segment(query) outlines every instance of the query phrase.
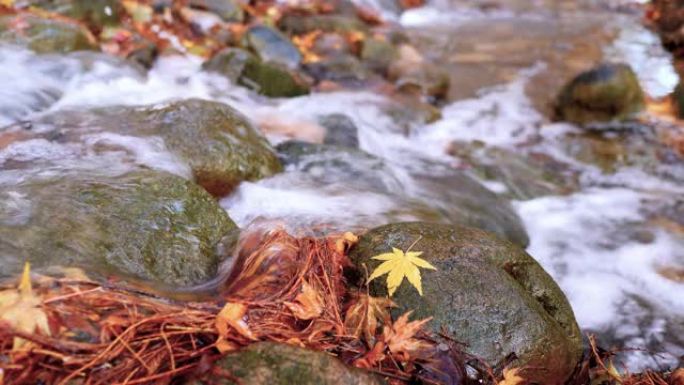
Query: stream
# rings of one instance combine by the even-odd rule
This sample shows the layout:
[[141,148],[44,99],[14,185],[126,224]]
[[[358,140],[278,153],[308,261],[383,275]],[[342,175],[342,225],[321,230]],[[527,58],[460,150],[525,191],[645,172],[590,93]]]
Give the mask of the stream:
[[[0,141],[0,186],[15,186],[31,178],[56,177],[77,173],[120,174],[139,167],[165,171],[187,179],[191,178],[190,166],[170,152],[161,139],[152,136],[144,138],[103,131],[91,134],[83,141],[53,141],[21,135],[22,123],[50,114],[87,107],[155,105],[182,98],[198,98],[224,102],[236,108],[263,130],[274,146],[293,136],[316,140],[320,116],[344,113],[358,129],[359,148],[381,159],[383,170],[367,180],[349,179],[350,172],[337,170],[334,162],[324,162],[305,172],[290,164],[281,174],[253,182],[243,182],[219,203],[241,229],[257,222],[279,222],[295,233],[359,230],[394,221],[420,219],[418,203],[449,192],[449,185],[435,183],[431,192],[416,184],[416,175],[445,176],[453,167],[469,173],[493,192],[509,197],[529,236],[528,252],[553,276],[567,296],[584,333],[596,333],[605,346],[636,350],[624,353],[624,365],[633,371],[679,364],[684,351],[684,234],[663,218],[684,215],[684,164],[673,161],[652,162],[648,141],[625,139],[618,134],[604,141],[593,138],[571,124],[550,122],[550,104],[561,85],[569,78],[600,60],[629,62],[651,99],[668,95],[679,81],[668,54],[661,48],[659,38],[640,24],[640,9],[632,2],[576,2],[510,1],[494,7],[474,1],[438,1],[400,14],[379,2],[365,2],[406,28],[411,40],[423,55],[447,66],[452,86],[440,118],[427,124],[410,116],[396,116],[403,107],[390,97],[372,90],[340,91],[282,99],[262,98],[218,75],[201,70],[202,60],[192,56],[163,56],[146,75],[100,54],[38,55],[22,48],[0,45],[0,133],[17,133],[7,146]],[[30,216],[30,202],[20,193],[6,195],[0,206],[0,223],[20,223]],[[563,181],[542,181],[539,173],[517,180],[509,151],[525,159],[537,159],[548,170],[556,170]],[[347,159],[362,171],[376,167],[375,163]],[[49,123],[31,126],[32,133],[49,132]],[[523,188],[538,184],[552,193],[539,193]],[[651,116],[650,125],[667,124]],[[483,164],[496,175],[480,171]],[[364,188],[377,183],[383,188]]]

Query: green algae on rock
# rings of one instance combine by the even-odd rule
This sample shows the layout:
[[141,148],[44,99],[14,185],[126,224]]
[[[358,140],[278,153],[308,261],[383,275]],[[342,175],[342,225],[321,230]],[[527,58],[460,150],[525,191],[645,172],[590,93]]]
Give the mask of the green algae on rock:
[[87,270],[107,275],[111,273],[176,286],[187,286],[204,282],[214,276],[221,258],[215,249],[223,237],[236,230],[236,226],[211,195],[195,184],[174,175],[151,171],[136,171],[117,177],[68,176],[59,179],[29,182],[13,187],[3,187],[0,193],[4,200],[19,196],[26,205],[23,219],[14,223],[0,222],[0,276],[18,272],[26,258],[39,268],[57,265],[82,267]]
[[280,172],[282,168],[274,151],[265,138],[258,133],[245,117],[236,110],[226,104],[198,99],[187,99],[159,106],[137,107],[111,107],[86,110],[60,111],[39,120],[38,124],[52,125],[54,133],[78,140],[82,140],[90,134],[104,132],[142,137],[157,136],[162,138],[165,146],[172,153],[189,164],[196,182],[213,194],[219,196],[225,195],[243,180],[257,180]]
[[0,42],[24,46],[40,54],[57,53],[65,53],[83,50],[98,50],[97,45],[90,39],[89,32],[81,25],[61,20],[42,18],[34,15],[24,14],[7,16],[0,16]]
[[296,72],[276,63],[265,63],[249,52],[238,48],[227,48],[220,51],[204,64],[203,68],[208,71],[217,72],[225,76],[234,82],[244,86],[268,97],[293,97],[309,94],[309,87],[301,76]]
[[560,92],[556,105],[556,114],[558,119],[582,125],[588,125],[630,120],[645,107],[644,93],[633,70],[627,64],[618,64],[604,63],[575,77]]
[[[414,222],[391,224],[373,229],[361,237],[360,242],[351,252],[350,257],[359,270],[373,271],[381,262],[370,257],[391,251],[393,247],[406,251],[414,243],[412,251],[423,251],[422,257],[438,269],[421,271],[424,295],[420,297],[415,289],[404,281],[391,299],[399,306],[391,312],[395,317],[408,311],[414,311],[412,319],[433,318],[429,325],[436,333],[444,329],[457,340],[465,343],[469,352],[483,358],[490,365],[500,364],[513,353],[517,359],[509,365],[541,369],[526,371],[526,376],[531,382],[552,385],[564,384],[582,357],[581,335],[569,303],[558,286],[539,264],[519,247],[483,231],[462,226],[431,224]],[[382,278],[370,282],[370,294],[377,296],[387,296],[386,282]],[[364,283],[360,273],[351,274],[360,285]]]
[[[270,342],[260,342],[248,346],[236,352],[229,354],[215,363],[216,366],[230,373],[235,379],[217,378],[210,378],[212,384],[229,385],[239,384],[247,385],[382,385],[386,383],[383,379],[369,372],[346,365],[336,358],[325,352],[314,351],[290,345]],[[197,384],[204,384],[200,380]]]

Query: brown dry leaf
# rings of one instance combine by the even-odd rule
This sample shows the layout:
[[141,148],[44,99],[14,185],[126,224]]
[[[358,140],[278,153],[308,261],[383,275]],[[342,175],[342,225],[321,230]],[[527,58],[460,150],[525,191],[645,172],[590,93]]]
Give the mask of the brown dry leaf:
[[234,303],[228,302],[219,313],[216,318],[215,325],[220,337],[227,338],[229,335],[229,326],[231,327],[241,335],[251,340],[256,341],[257,339],[253,332],[250,330],[248,325],[244,318],[247,311],[247,305],[240,303]]
[[285,302],[284,304],[291,310],[295,317],[301,320],[308,320],[316,318],[322,314],[323,310],[323,303],[320,294],[310,285],[305,280],[302,285],[302,290],[295,299],[295,302]]
[[353,362],[353,366],[367,369],[376,367],[377,364],[385,359],[385,354],[384,354],[386,346],[384,342],[377,342],[371,350],[363,356]]
[[[30,275],[30,265],[27,261],[18,289],[9,289],[0,292],[0,320],[5,322],[15,329],[27,333],[34,333],[37,331],[46,335],[50,335],[50,330],[47,316],[41,307],[42,302],[42,298],[33,293]],[[15,336],[12,350],[16,351],[20,349],[29,342]]]
[[393,325],[384,327],[383,332],[384,339],[391,353],[406,359],[413,353],[428,349],[430,346],[428,342],[415,338],[415,336],[421,329],[424,325],[432,319],[431,317],[423,320],[407,322],[412,310],[400,316]]
[[343,254],[347,251],[358,242],[358,236],[357,236],[351,232],[346,232],[335,241],[335,248],[338,253]]
[[500,385],[521,385],[525,383],[525,379],[520,375],[520,368],[505,368],[502,373],[503,379],[497,383]]
[[671,374],[670,381],[672,385],[684,385],[684,368],[680,368],[676,370]]
[[389,308],[396,306],[389,298],[376,298],[365,294],[361,294],[356,302],[347,310],[344,321],[346,332],[350,335],[360,339],[362,335],[369,344],[373,344],[378,325],[378,321],[385,321],[390,319]]

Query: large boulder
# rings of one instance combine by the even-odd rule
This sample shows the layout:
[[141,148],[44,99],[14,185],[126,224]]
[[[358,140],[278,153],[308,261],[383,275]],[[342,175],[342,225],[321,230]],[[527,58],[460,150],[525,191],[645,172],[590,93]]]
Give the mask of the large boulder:
[[87,30],[79,24],[57,19],[43,18],[28,14],[17,14],[19,15],[0,16],[0,42],[24,46],[38,53],[64,53],[82,50],[96,50],[97,46]]
[[634,72],[628,65],[622,64],[603,63],[592,69],[578,75],[567,84],[560,92],[556,105],[556,114],[558,119],[582,125],[586,125],[625,121],[632,118],[645,107],[644,93]]
[[140,107],[115,107],[99,108],[83,111],[60,111],[36,121],[36,125],[47,125],[49,129],[43,128],[44,136],[52,138],[58,137],[73,140],[86,140],[94,134],[103,132],[140,137],[157,136],[163,138],[164,145],[175,155],[189,164],[195,181],[214,195],[226,195],[242,180],[255,180],[280,172],[281,166],[276,155],[264,137],[259,134],[242,114],[225,104],[197,99],[188,99],[160,106]]
[[329,354],[305,349],[294,346],[269,342],[260,342],[228,355],[215,363],[217,367],[230,374],[233,378],[229,378],[217,376],[208,379],[208,383],[220,385],[290,385],[294,384],[301,385],[381,385],[386,383],[382,378],[360,369],[348,366]]
[[249,52],[238,48],[227,48],[222,50],[204,64],[203,68],[208,71],[220,73],[235,83],[242,85],[268,97],[292,97],[304,95],[309,93],[309,86],[301,75],[281,64],[265,62]]
[[[466,227],[420,223],[414,222],[392,224],[373,229],[361,237],[360,241],[349,255],[359,270],[365,264],[371,273],[381,262],[370,258],[376,255],[389,252],[394,248],[424,252],[420,256],[435,266],[437,270],[421,269],[423,296],[419,295],[416,289],[406,281],[399,286],[391,299],[399,306],[391,311],[395,317],[408,311],[414,311],[412,317],[418,319],[433,317],[429,325],[436,332],[444,330],[457,340],[465,343],[468,351],[482,358],[490,365],[505,363],[507,358],[516,357],[511,366],[527,368],[523,373],[530,382],[551,385],[565,384],[582,355],[581,335],[568,301],[557,285],[538,263],[519,247],[483,231]],[[370,282],[370,294],[377,296],[388,295],[384,276]],[[362,275],[356,271],[356,278]],[[357,282],[363,284],[363,278]]]
[[81,175],[35,180],[17,185],[0,186],[0,276],[15,274],[20,270],[24,260],[29,260],[38,268],[54,266],[78,266],[103,275],[115,274],[138,279],[149,280],[175,286],[186,286],[200,283],[213,277],[221,260],[217,247],[225,236],[236,230],[236,226],[211,195],[195,184],[174,175],[152,171],[138,171],[115,177]]

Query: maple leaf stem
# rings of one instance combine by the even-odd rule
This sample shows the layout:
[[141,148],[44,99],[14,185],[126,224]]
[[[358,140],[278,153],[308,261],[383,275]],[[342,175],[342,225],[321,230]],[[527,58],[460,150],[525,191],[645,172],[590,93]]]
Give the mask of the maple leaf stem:
[[422,238],[422,235],[420,235],[408,248],[406,251],[407,254]]

